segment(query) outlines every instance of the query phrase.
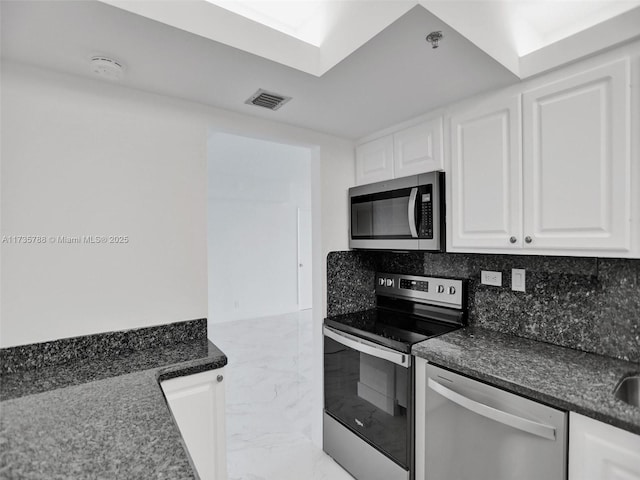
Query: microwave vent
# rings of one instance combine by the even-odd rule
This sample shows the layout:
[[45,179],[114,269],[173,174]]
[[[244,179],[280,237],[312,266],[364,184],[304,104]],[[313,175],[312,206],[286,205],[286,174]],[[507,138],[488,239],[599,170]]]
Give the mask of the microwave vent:
[[262,107],[267,108],[271,110],[277,110],[290,100],[293,97],[289,97],[271,92],[266,91],[262,89],[258,89],[249,99],[245,101],[245,103]]

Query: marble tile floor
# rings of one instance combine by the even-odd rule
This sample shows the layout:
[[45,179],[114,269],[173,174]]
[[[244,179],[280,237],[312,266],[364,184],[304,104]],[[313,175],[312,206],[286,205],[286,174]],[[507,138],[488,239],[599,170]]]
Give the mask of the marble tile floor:
[[312,430],[319,427],[320,415],[313,415],[312,396],[314,381],[312,363],[313,344],[312,331],[312,310],[306,310],[283,315],[213,324],[209,326],[209,338],[224,351],[229,360],[226,370],[226,403],[227,453],[229,480],[353,480],[353,478],[311,441]]

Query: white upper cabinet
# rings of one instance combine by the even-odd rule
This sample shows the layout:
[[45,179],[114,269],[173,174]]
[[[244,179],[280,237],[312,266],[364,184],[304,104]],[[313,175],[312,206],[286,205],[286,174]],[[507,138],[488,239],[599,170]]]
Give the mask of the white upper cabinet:
[[511,95],[494,98],[450,116],[451,158],[447,187],[449,210],[447,228],[451,247],[467,250],[476,247],[514,248],[522,246],[521,223],[521,157],[520,134],[520,95]]
[[640,480],[640,436],[575,413],[570,413],[569,455],[569,480]]
[[447,188],[447,247],[448,251],[608,256],[626,256],[640,253],[631,251],[632,179],[631,173],[630,60],[625,58],[546,84],[539,78],[533,83],[537,86],[521,93],[512,87],[507,93],[482,102],[466,103],[448,115]]
[[360,185],[443,169],[443,155],[442,151],[443,139],[442,118],[439,117],[430,121],[419,124],[362,144],[356,147],[356,184]]
[[387,136],[359,145],[356,149],[356,185],[372,183],[393,178],[393,140],[392,136]]
[[629,62],[625,59],[523,93],[524,193],[524,232],[528,249],[615,250],[626,252],[630,247],[630,156],[629,149],[630,89]]
[[442,118],[438,118],[431,121],[398,132],[393,135],[394,155],[394,178],[440,170],[443,168],[442,139]]

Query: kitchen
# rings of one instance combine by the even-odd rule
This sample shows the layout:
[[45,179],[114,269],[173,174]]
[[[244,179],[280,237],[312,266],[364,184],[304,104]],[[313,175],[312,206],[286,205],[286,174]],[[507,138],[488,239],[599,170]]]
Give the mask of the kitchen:
[[[325,96],[326,110],[318,109],[315,122],[327,115],[324,127],[288,120],[275,121],[305,97],[297,95],[276,113],[205,105],[210,100],[202,93],[202,102],[189,97],[204,92],[197,78],[181,85],[175,78],[200,67],[210,41],[100,2],[3,2],[2,139],[2,235],[129,235],[129,243],[94,251],[2,244],[2,348],[166,324],[207,317],[205,136],[210,128],[312,148],[313,305],[326,307],[327,316],[371,307],[375,304],[374,272],[461,278],[470,280],[469,322],[492,330],[635,362],[638,371],[638,8],[599,28],[599,34],[572,48],[562,43],[561,55],[550,46],[546,56],[532,54],[522,65],[524,82],[453,30],[434,48],[423,39],[429,33],[443,28],[424,29],[424,19],[431,15],[420,5],[375,37],[352,57],[362,62],[389,45],[385,60],[396,51],[390,35],[420,27],[419,46],[414,47],[423,56],[447,52],[447,41],[468,53],[464,64],[474,73],[449,92],[474,99],[450,98],[442,103],[425,104],[416,87],[392,104],[404,102],[405,112],[379,105],[385,116],[366,110],[368,87],[376,92],[388,81],[369,76],[371,87],[356,82],[366,98]],[[536,200],[521,196],[529,174],[502,165],[487,164],[482,172],[455,170],[449,137],[454,122],[472,142],[474,133],[509,133],[510,160],[529,168],[530,131],[511,114],[511,130],[496,129],[496,123],[472,123],[495,112],[527,113],[527,105],[535,105],[537,89],[612,64],[610,77],[616,93],[621,78],[633,79],[623,88],[623,123],[612,124],[614,169],[621,165],[625,173],[614,173],[613,204],[604,205],[616,234],[563,237],[564,245],[551,245],[545,236],[525,229]],[[419,124],[439,125],[446,131],[433,135],[432,145],[443,150],[448,215],[456,212],[457,220],[446,222],[447,253],[377,253],[348,250],[349,210],[346,191],[356,185],[392,177],[358,179],[353,146],[382,144],[389,152],[389,140]],[[251,59],[267,68],[273,63],[222,46],[215,47],[220,62],[206,76],[222,95],[243,100],[261,86],[245,65]],[[122,84],[93,79],[86,59],[100,48],[127,61]],[[314,308],[314,369],[322,370],[322,308]],[[439,78],[444,69],[405,82],[422,82],[444,96]],[[327,73],[326,79],[339,85],[340,76],[355,68],[348,58]],[[502,272],[502,288],[480,284],[480,271]],[[511,291],[512,269],[525,270],[525,293]],[[323,408],[322,385],[316,387],[311,408],[320,416]],[[513,197],[492,200],[477,194],[499,188]],[[201,337],[203,325],[191,324],[182,334],[194,340]],[[350,104],[364,109],[357,123],[346,115]],[[551,220],[570,218],[571,213],[553,205]],[[227,72],[216,72],[219,65],[238,81],[228,85],[216,78]],[[558,171],[557,180],[571,186],[572,171]],[[169,95],[163,92],[174,80],[184,93]],[[437,1],[430,7],[453,25],[455,17],[437,10]],[[547,69],[572,64],[535,76],[533,67]],[[576,203],[591,197],[577,188]],[[474,36],[474,42],[486,46],[490,38]],[[567,51],[586,58],[574,64]],[[478,214],[490,206],[494,216]],[[464,190],[451,179],[464,179]],[[478,142],[472,148],[495,148]],[[211,351],[211,364],[221,360]],[[529,101],[513,102],[523,94]]]

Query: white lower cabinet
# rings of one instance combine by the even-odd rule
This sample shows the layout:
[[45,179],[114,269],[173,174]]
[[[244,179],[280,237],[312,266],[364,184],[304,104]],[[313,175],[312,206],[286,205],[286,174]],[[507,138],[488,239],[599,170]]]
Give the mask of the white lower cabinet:
[[575,413],[570,413],[569,455],[569,480],[640,480],[640,436]]
[[178,377],[161,382],[161,386],[189,453],[201,480],[227,480],[225,428],[225,406],[224,369],[220,368],[182,377]]

